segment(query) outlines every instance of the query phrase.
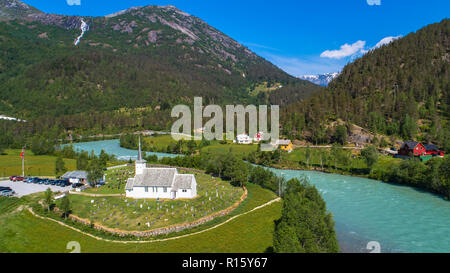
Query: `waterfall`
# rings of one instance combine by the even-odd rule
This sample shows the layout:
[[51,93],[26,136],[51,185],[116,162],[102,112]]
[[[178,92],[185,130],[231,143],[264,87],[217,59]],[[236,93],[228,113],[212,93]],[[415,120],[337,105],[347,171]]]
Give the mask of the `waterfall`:
[[85,32],[89,30],[89,27],[87,23],[82,19],[81,20],[81,29],[82,33],[77,38],[75,41],[74,45],[77,46],[79,43],[82,37],[84,36]]

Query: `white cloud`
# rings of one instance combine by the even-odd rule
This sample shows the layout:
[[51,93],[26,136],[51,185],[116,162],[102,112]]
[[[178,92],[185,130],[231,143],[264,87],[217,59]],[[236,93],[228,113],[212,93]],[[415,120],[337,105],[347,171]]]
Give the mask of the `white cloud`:
[[81,5],[81,0],[66,0],[68,5],[72,6],[75,5],[79,5],[77,6]]
[[375,49],[387,44],[391,43],[393,41],[402,37],[401,35],[397,36],[392,36],[386,37],[379,41],[372,49]]
[[351,56],[364,50],[364,49],[366,42],[360,40],[350,45],[346,43],[346,44],[342,45],[339,50],[327,50],[323,52],[319,57],[326,58],[340,59]]

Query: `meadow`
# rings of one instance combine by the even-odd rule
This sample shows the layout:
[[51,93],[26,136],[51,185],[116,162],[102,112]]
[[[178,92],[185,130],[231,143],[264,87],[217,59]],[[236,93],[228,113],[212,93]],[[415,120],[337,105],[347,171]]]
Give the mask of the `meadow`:
[[[162,135],[157,135],[149,137],[144,137],[142,140],[142,144],[145,150],[157,152],[166,152],[169,145],[174,145],[178,142],[174,140],[170,134],[164,135],[160,134]],[[185,140],[187,141],[189,140],[186,136]],[[196,141],[197,145],[200,141]]]
[[230,143],[222,144],[218,142],[215,142],[210,145],[206,146],[201,149],[201,152],[204,152],[214,154],[225,155],[229,153],[230,151],[236,156],[241,158],[252,152],[256,152],[259,146],[250,144],[251,145],[243,145]]
[[[29,150],[25,150],[25,175],[30,176],[42,176],[55,177],[55,163],[57,157],[44,155],[36,156]],[[16,175],[22,175],[22,158],[20,157],[21,149],[6,149],[3,155],[0,155],[0,177],[6,177]],[[76,160],[72,159],[64,159],[65,167],[69,170],[75,170],[76,166]]]
[[[330,149],[322,148],[311,148],[310,151],[309,161],[307,161],[307,148],[298,148],[290,153],[282,153],[280,164],[274,164],[274,167],[280,168],[303,169],[314,169],[350,175],[368,175],[370,171],[364,158],[361,156],[359,151],[353,150],[342,150],[336,160],[332,157]],[[384,169],[391,165],[401,164],[402,160],[389,156],[378,154],[378,159],[373,168],[373,170],[377,170]]]
[[[231,150],[236,156],[241,157],[247,154],[252,152],[257,151],[257,145],[243,145],[235,144],[229,141],[223,143],[219,141],[214,140],[209,142],[209,145],[200,148],[201,152],[206,152],[218,154],[227,154]],[[168,147],[172,145],[173,146],[177,144],[177,141],[174,140],[171,135],[155,135],[157,136],[145,137],[143,140],[143,145],[145,150],[149,151],[166,152]],[[183,146],[183,152],[187,151],[187,147]],[[198,147],[201,141],[195,141],[195,142]]]

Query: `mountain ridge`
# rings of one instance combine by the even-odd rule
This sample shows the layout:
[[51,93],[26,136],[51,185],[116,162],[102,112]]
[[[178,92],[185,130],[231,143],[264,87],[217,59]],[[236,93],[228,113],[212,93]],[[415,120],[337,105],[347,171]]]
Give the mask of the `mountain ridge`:
[[[107,17],[69,16],[35,12],[31,7],[25,9],[33,11],[20,18],[15,12],[9,19],[0,21],[0,39],[6,42],[0,44],[0,81],[5,82],[0,89],[0,113],[32,121],[36,118],[44,117],[63,128],[93,127],[85,113],[103,117],[110,112],[117,120],[128,119],[127,123],[132,124],[134,119],[120,109],[136,112],[138,116],[152,114],[145,124],[157,123],[161,126],[167,126],[170,115],[170,106],[191,103],[194,96],[203,96],[205,103],[224,104],[264,104],[268,102],[267,94],[253,95],[252,89],[264,83],[271,85],[278,83],[285,87],[290,87],[296,98],[304,98],[319,90],[319,86],[293,77],[231,38],[195,16],[189,15],[171,6],[148,6],[139,8],[130,8]],[[88,24],[90,30],[85,32],[79,43],[74,42],[80,36],[82,20]],[[19,2],[15,0],[0,0],[0,7],[3,11],[8,3]],[[99,123],[104,122],[114,126],[103,118],[99,118]]]
[[313,83],[324,87],[328,85],[332,80],[336,78],[339,74],[338,72],[333,72],[335,73],[328,73],[313,75],[305,75],[299,76],[300,79],[309,81]]
[[[437,23],[431,24],[379,48],[371,50],[362,57],[346,65],[336,79],[320,92],[301,102],[288,105],[284,110],[282,121],[291,125],[286,128],[284,132],[301,137],[305,137],[316,143],[329,142],[333,130],[329,125],[337,120],[341,120],[348,124],[354,124],[368,129],[373,133],[380,134],[394,138],[398,137],[407,140],[414,139],[421,142],[434,143],[450,151],[450,84],[449,80],[450,66],[450,19],[444,19]],[[302,126],[293,126],[297,123]]]

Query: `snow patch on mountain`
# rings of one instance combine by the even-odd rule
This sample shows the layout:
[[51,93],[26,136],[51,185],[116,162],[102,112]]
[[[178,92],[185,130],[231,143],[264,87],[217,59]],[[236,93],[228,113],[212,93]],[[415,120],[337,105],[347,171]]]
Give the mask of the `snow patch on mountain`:
[[334,73],[328,73],[316,75],[307,75],[299,76],[300,79],[309,81],[311,82],[322,86],[326,86],[334,79],[340,74],[336,72]]

